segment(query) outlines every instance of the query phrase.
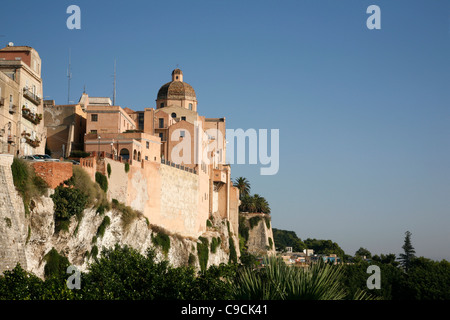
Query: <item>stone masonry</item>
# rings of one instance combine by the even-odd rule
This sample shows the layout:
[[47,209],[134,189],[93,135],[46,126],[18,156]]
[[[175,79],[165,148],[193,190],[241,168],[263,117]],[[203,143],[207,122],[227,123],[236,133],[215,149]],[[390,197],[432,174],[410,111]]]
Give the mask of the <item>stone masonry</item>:
[[13,155],[5,155],[1,154],[0,157],[0,274],[7,270],[12,270],[18,262],[25,270],[27,267],[25,252],[25,245],[27,234],[27,230],[23,203],[19,203],[21,199],[14,187],[11,170],[11,166],[13,159]]

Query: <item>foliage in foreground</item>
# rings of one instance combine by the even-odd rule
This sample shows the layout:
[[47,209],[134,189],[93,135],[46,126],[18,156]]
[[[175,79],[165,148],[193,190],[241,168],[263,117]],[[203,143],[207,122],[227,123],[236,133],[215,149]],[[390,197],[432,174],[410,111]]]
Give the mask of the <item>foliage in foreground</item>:
[[277,300],[294,299],[323,299],[327,300],[342,299],[409,299],[413,300],[428,299],[450,299],[450,263],[446,261],[436,262],[421,257],[413,260],[408,274],[392,264],[379,264],[381,271],[381,290],[372,290],[366,294],[367,262],[351,265],[342,265],[318,264],[306,269],[287,266],[280,260],[272,258],[265,261],[267,267],[258,269],[253,262],[244,265],[230,264],[210,267],[200,272],[189,266],[173,268],[167,261],[156,261],[154,251],[150,250],[144,256],[133,248],[117,246],[113,249],[103,249],[98,258],[94,259],[87,272],[81,274],[81,290],[68,290],[66,283],[69,275],[65,273],[69,261],[53,249],[46,256],[46,276],[43,280],[24,270],[18,265],[12,270],[5,271],[0,277],[0,300],[60,300],[64,299],[79,300],[208,300],[273,299]]
[[[341,300],[349,297],[344,289],[342,285],[343,275],[344,277],[342,266],[335,266],[323,263],[314,264],[308,268],[301,268],[286,265],[280,258],[272,257],[264,260],[265,267],[257,270],[253,268],[244,268],[238,272],[237,276],[233,284],[233,296],[239,300]],[[368,299],[370,296],[361,291],[349,298],[356,299]]]

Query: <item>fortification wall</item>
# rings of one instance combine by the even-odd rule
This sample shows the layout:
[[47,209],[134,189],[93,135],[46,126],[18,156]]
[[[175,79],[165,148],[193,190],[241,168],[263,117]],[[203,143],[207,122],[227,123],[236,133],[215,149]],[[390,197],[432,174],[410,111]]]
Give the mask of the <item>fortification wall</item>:
[[208,217],[208,205],[199,205],[199,175],[156,162],[146,162],[141,166],[130,166],[130,170],[127,174],[124,169],[124,164],[110,159],[105,159],[105,165],[110,164],[111,168],[111,175],[109,179],[108,198],[118,200],[143,213],[148,219],[151,224],[157,225],[183,236],[196,238],[206,230],[206,221]]

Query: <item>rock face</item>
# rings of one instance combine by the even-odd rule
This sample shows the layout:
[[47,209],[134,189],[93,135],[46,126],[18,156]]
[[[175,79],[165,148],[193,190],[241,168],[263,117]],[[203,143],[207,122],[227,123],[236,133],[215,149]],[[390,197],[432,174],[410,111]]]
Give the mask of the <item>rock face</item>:
[[241,213],[240,223],[243,223],[248,230],[248,239],[246,243],[247,248],[248,252],[256,256],[272,255],[276,254],[275,247],[273,240],[273,233],[271,223],[271,219],[270,215],[257,213],[253,214],[247,213]]
[[12,174],[10,169],[13,159],[13,155],[0,155],[0,272],[14,268],[18,262],[26,269],[27,263],[25,255],[25,245],[27,233],[27,226],[22,199],[15,189],[13,182]]
[[[126,245],[134,248],[144,255],[149,248],[155,249],[157,260],[167,259],[173,267],[191,265],[200,270],[200,260],[207,261],[206,266],[228,263],[231,257],[240,257],[238,230],[233,230],[232,224],[221,218],[219,213],[211,215],[207,230],[197,239],[185,237],[170,232],[154,225],[144,217],[138,217],[124,227],[122,221],[122,213],[116,210],[107,211],[102,215],[98,214],[94,208],[86,209],[80,222],[72,217],[68,232],[61,231],[55,234],[55,227],[52,194],[53,190],[49,189],[48,194],[38,199],[34,199],[30,214],[26,216],[22,199],[14,188],[11,170],[12,156],[0,155],[0,274],[7,270],[12,270],[18,262],[25,269],[43,278],[45,263],[43,257],[53,248],[68,258],[70,262],[81,271],[87,271],[90,263],[94,262],[94,255],[100,255],[103,248],[112,248],[117,244],[122,246]],[[274,249],[270,249],[270,242],[269,238],[273,239],[272,229],[267,227],[264,218],[249,231],[248,247],[250,252],[258,255],[275,253]],[[170,240],[170,247],[166,253],[153,239],[159,233],[167,234]],[[208,244],[207,257],[203,253],[201,258],[198,248],[206,238]],[[98,230],[106,216],[111,221],[106,228],[103,235],[98,234]],[[247,217],[247,221],[252,217]]]

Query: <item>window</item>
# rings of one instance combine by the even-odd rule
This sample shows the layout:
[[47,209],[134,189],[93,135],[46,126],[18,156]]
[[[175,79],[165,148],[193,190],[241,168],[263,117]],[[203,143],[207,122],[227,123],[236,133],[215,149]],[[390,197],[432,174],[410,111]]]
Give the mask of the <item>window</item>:
[[185,131],[183,130],[181,131],[180,132],[180,137],[185,137]]
[[172,118],[176,118],[177,117],[176,113],[172,113],[171,116]]
[[161,103],[160,106],[160,108],[164,108],[164,103]]
[[160,136],[161,141],[163,141],[163,133],[159,133],[159,138]]
[[97,130],[91,130],[92,135],[93,134],[97,134]]
[[189,103],[189,110],[192,110],[193,106],[192,103]]
[[180,79],[178,78],[180,77],[176,76],[176,80]]
[[146,144],[146,148],[149,149],[149,142],[147,140]]
[[184,116],[182,116],[181,119],[182,120],[186,121],[186,117]]
[[93,122],[97,122],[98,120],[98,114],[92,114],[91,117],[91,121]]
[[164,128],[164,118],[159,118],[159,128]]
[[148,161],[148,156],[145,156],[145,160]]

